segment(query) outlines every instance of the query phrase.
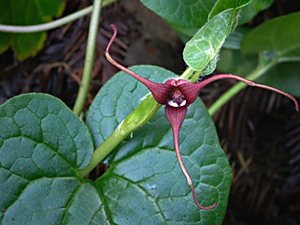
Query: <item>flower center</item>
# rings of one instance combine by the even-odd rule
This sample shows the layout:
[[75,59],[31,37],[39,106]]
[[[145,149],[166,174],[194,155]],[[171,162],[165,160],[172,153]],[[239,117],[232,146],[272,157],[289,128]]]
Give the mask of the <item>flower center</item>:
[[179,89],[175,87],[170,93],[168,101],[168,105],[169,105],[173,107],[181,107],[186,105],[186,101],[185,97]]

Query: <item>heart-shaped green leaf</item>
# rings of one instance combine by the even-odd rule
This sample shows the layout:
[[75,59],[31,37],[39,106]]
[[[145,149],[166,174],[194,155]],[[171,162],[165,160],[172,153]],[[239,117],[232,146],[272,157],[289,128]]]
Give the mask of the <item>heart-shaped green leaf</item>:
[[241,43],[242,51],[245,53],[254,53],[261,52],[265,50],[275,50],[278,57],[282,57],[292,51],[300,47],[300,36],[299,32],[300,28],[300,12],[297,12],[275,18],[264,23],[251,30],[243,39]]
[[[62,14],[64,7],[63,0],[17,0],[11,1],[5,0],[0,2],[0,24],[11,25],[33,25],[40,24],[51,21],[54,16],[58,16]],[[42,32],[26,34],[6,33],[0,32],[0,54],[6,50],[11,46],[14,51],[16,56],[18,60],[23,60],[30,56],[34,56],[43,48],[46,37],[46,33]]]
[[168,23],[173,24],[178,26],[191,27],[201,27],[207,20],[208,16],[210,12],[217,0],[171,0],[173,1],[165,0],[140,0],[144,5],[167,21]]
[[0,108],[0,196],[0,209],[7,209],[6,214],[1,213],[0,219],[5,224],[11,224],[14,220],[16,224],[29,224],[30,220],[34,224],[41,219],[49,217],[55,218],[51,224],[56,224],[56,217],[63,213],[61,207],[65,207],[71,197],[74,193],[74,188],[78,188],[80,183],[75,177],[78,170],[84,169],[90,161],[93,149],[91,136],[87,128],[79,118],[62,102],[56,98],[45,94],[27,94],[15,97],[4,103]]

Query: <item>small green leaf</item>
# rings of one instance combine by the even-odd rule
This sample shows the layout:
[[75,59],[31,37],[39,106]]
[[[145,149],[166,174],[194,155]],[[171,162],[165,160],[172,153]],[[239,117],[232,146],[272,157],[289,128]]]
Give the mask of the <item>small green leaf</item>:
[[[27,0],[9,1],[5,0],[0,2],[0,24],[11,25],[32,25],[39,24],[51,21],[54,16],[58,16],[62,14],[64,7],[63,0]],[[18,60],[23,60],[31,56],[35,56],[43,47],[46,39],[46,33],[42,32],[26,34],[6,33],[0,32],[0,54],[6,50],[11,46],[15,52],[15,54]]]
[[252,2],[243,8],[240,13],[240,17],[238,23],[240,25],[241,25],[247,22],[257,15],[260,12],[268,8],[272,5],[274,0],[252,0]]
[[234,11],[233,9],[227,10],[220,13],[214,17],[203,26],[194,36],[189,42],[187,42],[183,53],[184,59],[188,66],[190,66],[193,70],[200,71],[204,69],[216,56],[218,52],[225,40],[231,29],[233,20],[233,15]]
[[276,50],[278,57],[281,57],[293,50],[300,47],[300,36],[299,32],[300,28],[300,12],[295,12],[297,13],[293,13],[275,18],[264,23],[251,30],[244,38],[241,43],[242,51],[245,53],[254,53],[261,52],[265,50]]
[[201,27],[207,20],[208,16],[210,12],[217,0],[171,0],[173,1],[165,0],[140,0],[144,5],[167,21],[168,23],[173,24],[178,26],[189,27]]

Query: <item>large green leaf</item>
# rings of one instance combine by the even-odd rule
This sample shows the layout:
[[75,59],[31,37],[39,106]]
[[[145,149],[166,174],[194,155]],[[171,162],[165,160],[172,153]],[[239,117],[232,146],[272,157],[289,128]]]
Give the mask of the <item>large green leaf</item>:
[[173,24],[177,26],[190,27],[201,27],[207,20],[210,12],[217,0],[171,0],[173,1],[167,0],[140,0],[144,5],[166,20],[168,23]]
[[29,224],[30,220],[34,224],[40,224],[36,221],[41,221],[50,217],[54,219],[50,224],[56,224],[57,218],[60,218],[63,212],[62,208],[66,206],[73,194],[74,190],[80,187],[80,183],[76,176],[78,170],[84,169],[90,161],[93,149],[91,136],[87,128],[83,123],[66,105],[56,98],[49,95],[41,94],[28,94],[15,97],[1,105],[0,110],[0,197],[0,209],[7,209],[6,213],[1,213],[0,220],[5,224],[10,224],[14,221],[17,224]]
[[[120,144],[107,160],[111,165],[110,169],[94,182],[81,179],[76,171],[84,168],[90,159],[92,144],[90,134],[85,126],[62,102],[51,96],[40,94],[29,94],[12,98],[0,107],[0,121],[3,125],[0,129],[0,190],[1,194],[0,209],[4,209],[0,214],[0,224],[148,224],[221,224],[225,213],[229,192],[231,176],[229,163],[226,156],[220,147],[214,125],[204,105],[200,99],[190,106],[180,134],[180,147],[184,162],[192,177],[200,203],[206,207],[218,201],[218,206],[210,211],[201,210],[195,205],[189,188],[177,162],[173,144],[172,132],[162,107],[149,121]],[[129,112],[125,108],[130,107],[132,96],[137,102],[149,91],[126,73],[122,72],[112,78],[109,84],[103,86],[95,102],[105,115],[101,121],[102,114],[97,114],[96,106],[88,114],[101,123],[107,119],[106,128],[113,131],[117,124],[108,122],[110,116],[112,121],[125,118]],[[130,68],[143,76],[161,81],[174,76],[174,74],[158,67],[144,66]],[[99,135],[107,136],[106,131],[101,129]]]
[[289,52],[300,47],[300,12],[295,12],[297,13],[293,13],[275,18],[264,23],[251,30],[243,39],[241,43],[242,51],[245,53],[254,53],[261,52],[265,50],[276,50],[278,57],[282,57]]
[[[0,3],[0,24],[11,25],[32,25],[39,24],[51,21],[53,16],[57,16],[61,15],[64,8],[63,0],[2,0]],[[42,32],[26,34],[20,34],[4,33],[0,32],[0,54],[6,50],[10,47],[14,50],[16,55],[17,59],[22,60],[26,58],[31,56],[35,56],[39,50],[43,48],[46,37],[46,33]]]

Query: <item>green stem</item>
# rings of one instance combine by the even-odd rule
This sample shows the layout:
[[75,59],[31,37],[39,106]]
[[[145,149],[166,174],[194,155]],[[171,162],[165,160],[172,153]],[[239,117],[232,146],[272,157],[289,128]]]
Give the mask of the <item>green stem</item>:
[[[0,25],[0,32],[15,33],[29,33],[40,32],[50,30],[56,28],[57,28],[66,24],[82,17],[92,12],[93,10],[93,6],[88,7],[74,13],[64,17],[48,23],[38,24],[40,25],[22,26],[4,25]],[[118,0],[105,0],[102,5],[103,7],[108,5]]]
[[124,139],[131,133],[129,132],[122,132],[119,127],[123,126],[121,122],[119,125],[110,136],[106,139],[104,141],[94,152],[91,160],[88,166],[83,170],[78,172],[79,176],[84,177],[90,173],[103,159],[105,159],[110,152]]
[[98,31],[99,22],[102,5],[102,0],[95,0],[94,3],[91,18],[88,37],[86,51],[85,61],[82,79],[82,84],[80,88],[79,89],[78,95],[73,109],[73,112],[78,116],[80,115],[83,109],[89,89],[94,63],[94,59],[96,44],[96,42]]
[[191,79],[189,78],[193,75],[194,71],[191,67],[189,67],[182,73],[183,74],[179,77],[185,79]]
[[190,82],[192,83],[196,83],[199,78],[201,75],[202,71],[196,71],[192,77],[191,76]]
[[90,164],[83,170],[79,172],[79,176],[83,177],[90,173],[103,159],[107,157],[107,156],[118,144],[132,132],[134,131],[144,124],[158,111],[161,106],[156,101],[150,93],[146,98],[146,99],[142,101],[138,107],[124,119],[107,139],[105,139],[101,145],[95,149]]
[[[238,83],[232,87],[222,95],[209,107],[208,111],[211,116],[212,116],[224,105],[234,96],[247,86],[248,85],[242,82],[240,82]],[[263,59],[261,59],[259,64],[255,70],[245,78],[252,81],[253,81],[257,79],[278,62],[277,58],[273,60],[268,63],[269,64],[263,65],[262,60]]]

